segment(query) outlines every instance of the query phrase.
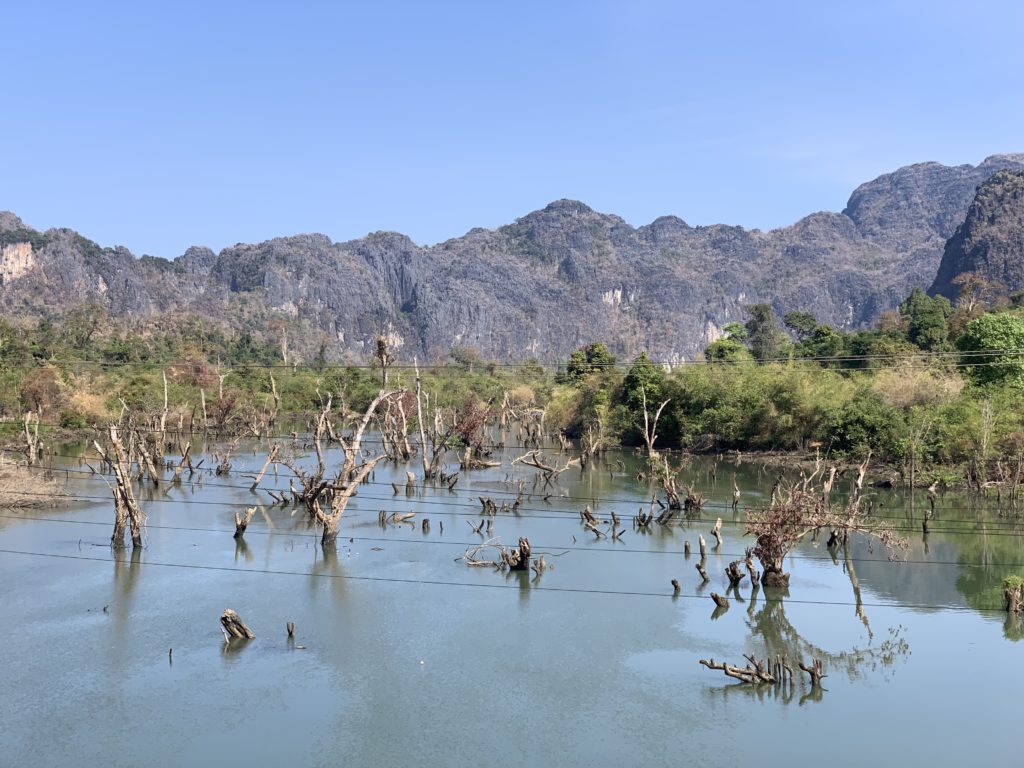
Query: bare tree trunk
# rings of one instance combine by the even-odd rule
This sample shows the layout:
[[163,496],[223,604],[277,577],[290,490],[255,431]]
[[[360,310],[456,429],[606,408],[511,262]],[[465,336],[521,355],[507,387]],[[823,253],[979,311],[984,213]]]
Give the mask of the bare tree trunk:
[[112,425],[110,429],[110,438],[114,452],[113,462],[98,442],[94,440],[94,446],[112,468],[115,474],[116,485],[113,490],[115,502],[115,528],[111,541],[114,546],[123,546],[126,517],[131,529],[133,547],[142,547],[142,529],[144,525],[144,515],[138,504],[131,484],[130,471],[122,443],[119,437],[117,427]]

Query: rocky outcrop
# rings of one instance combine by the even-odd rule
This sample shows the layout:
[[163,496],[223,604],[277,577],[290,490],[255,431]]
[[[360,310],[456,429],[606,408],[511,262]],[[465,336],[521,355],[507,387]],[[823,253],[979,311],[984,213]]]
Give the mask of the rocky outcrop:
[[1024,290],[1024,170],[1006,170],[998,172],[979,186],[964,221],[948,241],[930,292],[955,299],[960,289],[953,281],[962,273],[973,273],[987,280],[1000,283],[1010,292]]
[[23,316],[86,301],[100,301],[115,315],[143,318],[185,310],[239,329],[258,330],[275,318],[302,325],[304,338],[315,350],[323,342],[332,356],[363,356],[373,335],[387,326],[404,341],[404,355],[440,360],[454,347],[472,347],[488,358],[559,360],[586,341],[603,340],[617,355],[630,356],[644,349],[660,360],[696,357],[726,322],[743,319],[743,304],[771,302],[779,314],[792,309],[811,311],[822,321],[847,330],[871,323],[881,311],[894,308],[913,286],[931,284],[945,243],[966,214],[977,185],[1001,169],[1024,168],[1024,155],[991,157],[978,166],[948,167],[933,163],[910,166],[858,187],[843,213],[816,212],[788,227],[765,232],[724,225],[696,227],[669,215],[636,229],[616,215],[602,214],[577,201],[560,200],[495,230],[479,229],[432,247],[420,247],[400,233],[377,232],[355,241],[337,243],[320,234],[305,234],[227,248],[219,253],[195,246],[173,262],[101,247],[69,230],[33,231],[11,214],[0,214],[0,247],[29,243],[34,262],[0,287],[0,311]]

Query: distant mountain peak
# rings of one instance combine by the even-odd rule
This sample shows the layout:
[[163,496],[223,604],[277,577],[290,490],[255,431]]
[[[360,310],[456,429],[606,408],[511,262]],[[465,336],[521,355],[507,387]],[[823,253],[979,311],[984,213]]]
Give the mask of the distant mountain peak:
[[27,229],[22,220],[16,215],[9,211],[0,211],[0,231],[9,231]]
[[1010,293],[1024,289],[1024,169],[1003,169],[996,172],[979,186],[963,222],[946,244],[936,277],[929,291],[955,300],[960,288],[952,282],[961,274],[974,273],[990,281],[1000,282]]

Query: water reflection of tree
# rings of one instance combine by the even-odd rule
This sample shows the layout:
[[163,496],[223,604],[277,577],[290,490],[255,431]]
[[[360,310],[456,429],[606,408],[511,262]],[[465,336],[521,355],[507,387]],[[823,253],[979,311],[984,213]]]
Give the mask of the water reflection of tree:
[[133,548],[130,553],[123,551],[115,552],[114,559],[114,573],[115,591],[114,614],[116,618],[121,619],[127,618],[131,610],[131,598],[137,582],[138,574],[141,569],[141,548]]
[[1004,524],[991,532],[986,521],[980,521],[974,530],[964,532],[958,539],[960,572],[955,585],[969,606],[979,611],[995,611],[1003,609],[1003,580],[1008,576],[1016,575],[1024,577],[1024,524],[1019,522],[1008,529]]
[[[888,639],[875,646],[870,644],[863,647],[854,646],[848,650],[837,652],[828,651],[804,638],[792,624],[785,613],[785,599],[788,595],[788,590],[772,590],[766,589],[762,599],[758,589],[753,591],[747,609],[747,622],[752,638],[761,646],[768,657],[783,656],[795,664],[801,660],[807,662],[811,659],[821,660],[831,674],[836,670],[845,671],[850,680],[860,679],[867,671],[889,670],[896,658],[907,655],[909,648],[899,628],[890,628]],[[862,606],[858,615],[864,615]],[[862,621],[867,621],[865,614]]]

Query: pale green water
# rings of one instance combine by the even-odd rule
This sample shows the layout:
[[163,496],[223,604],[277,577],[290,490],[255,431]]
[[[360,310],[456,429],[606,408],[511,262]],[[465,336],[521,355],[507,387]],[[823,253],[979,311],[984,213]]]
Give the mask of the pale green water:
[[[539,578],[467,567],[454,559],[482,538],[470,532],[481,494],[515,493],[505,479],[534,476],[521,467],[463,474],[455,492],[428,490],[411,499],[392,494],[391,479],[404,482],[405,467],[380,468],[346,513],[336,555],[325,557],[300,511],[268,507],[254,518],[241,548],[232,539],[234,510],[268,496],[251,494],[243,471],[262,462],[253,454],[238,456],[231,476],[204,478],[203,485],[148,491],[149,543],[138,556],[109,550],[112,509],[103,480],[73,473],[69,491],[102,500],[53,511],[1,512],[0,597],[5,638],[0,645],[0,764],[24,766],[333,765],[677,765],[682,763],[783,765],[822,759],[833,765],[956,765],[1017,759],[1024,644],[999,610],[999,581],[1024,560],[1021,531],[1010,518],[970,508],[963,496],[943,498],[925,550],[918,516],[910,520],[898,494],[876,492],[879,515],[895,516],[914,542],[905,563],[889,563],[884,552],[859,543],[852,552],[867,624],[857,615],[849,576],[823,546],[806,545],[788,564],[793,583],[782,605],[744,586],[728,611],[713,621],[710,591],[725,592],[724,566],[747,546],[727,507],[734,473],[749,505],[770,488],[773,474],[721,464],[714,485],[703,462],[694,469],[709,504],[694,527],[635,534],[627,522],[651,490],[634,479],[638,460],[631,453],[608,456],[609,468],[562,474],[559,492],[573,498],[529,499],[518,518],[499,514],[493,532],[508,544],[525,534],[556,568]],[[739,686],[697,664],[701,657],[743,663],[742,654],[767,649],[823,656],[831,673],[819,698],[803,683],[788,697]],[[624,500],[598,503],[599,515],[616,508],[629,529],[622,542],[598,541],[577,522],[585,498]],[[711,584],[698,589],[697,533],[707,533],[718,514],[725,518],[725,544],[707,559]],[[225,649],[217,618],[225,607],[235,608],[258,635],[243,648]],[[432,521],[430,533],[408,526],[377,527],[378,510],[413,510]],[[881,648],[892,627],[907,645],[887,658]],[[286,642],[285,622],[297,623],[297,648]],[[670,579],[682,581],[682,596],[673,600]],[[683,559],[686,539],[696,554]]]

